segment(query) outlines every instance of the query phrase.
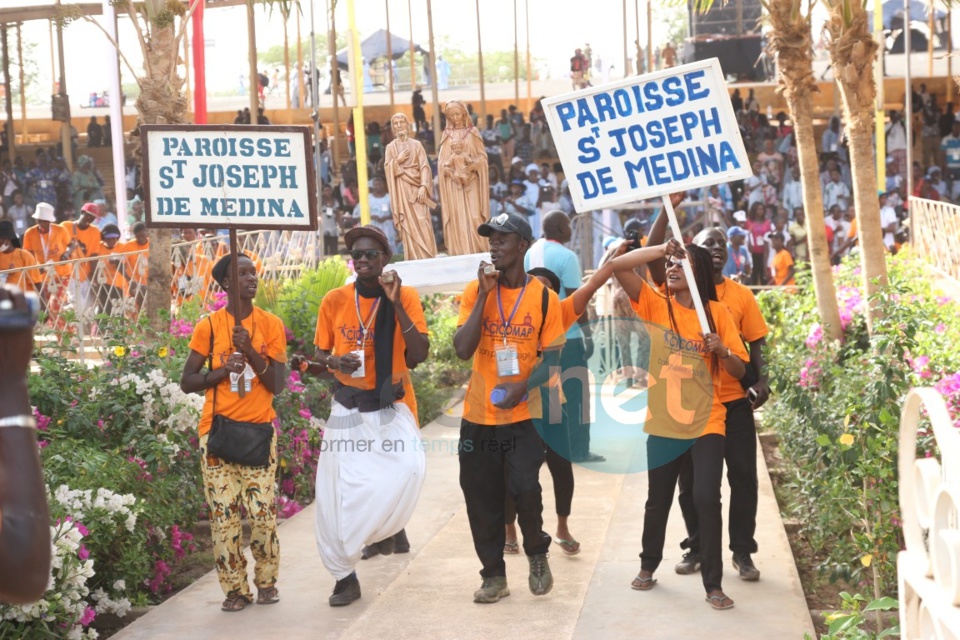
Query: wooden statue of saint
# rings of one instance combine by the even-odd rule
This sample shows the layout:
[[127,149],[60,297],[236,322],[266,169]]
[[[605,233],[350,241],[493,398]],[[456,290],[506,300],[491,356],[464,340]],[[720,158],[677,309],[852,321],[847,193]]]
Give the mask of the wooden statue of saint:
[[405,114],[399,113],[390,118],[395,139],[385,147],[384,169],[393,212],[394,224],[404,247],[404,259],[415,260],[437,257],[437,250],[431,212],[438,204],[432,200],[433,182],[432,175],[423,146],[418,140],[409,137],[409,122]]

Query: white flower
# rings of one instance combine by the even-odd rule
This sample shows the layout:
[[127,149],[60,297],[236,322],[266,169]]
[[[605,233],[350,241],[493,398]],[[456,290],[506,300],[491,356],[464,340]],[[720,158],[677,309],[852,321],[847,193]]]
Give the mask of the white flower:
[[121,579],[114,582],[113,587],[114,591],[125,591],[126,588],[125,581]]

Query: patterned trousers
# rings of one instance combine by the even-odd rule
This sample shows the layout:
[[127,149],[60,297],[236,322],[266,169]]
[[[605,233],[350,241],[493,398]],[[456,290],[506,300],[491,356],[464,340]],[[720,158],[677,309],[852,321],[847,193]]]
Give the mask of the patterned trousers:
[[275,492],[277,465],[277,437],[273,438],[269,465],[265,467],[251,467],[227,462],[207,455],[207,435],[200,437],[201,468],[206,498],[209,507],[214,556],[221,588],[227,597],[238,595],[251,596],[242,546],[241,505],[245,508],[251,531],[251,552],[255,562],[254,583],[258,589],[273,587],[277,581],[280,559],[279,541],[276,532],[276,515]]

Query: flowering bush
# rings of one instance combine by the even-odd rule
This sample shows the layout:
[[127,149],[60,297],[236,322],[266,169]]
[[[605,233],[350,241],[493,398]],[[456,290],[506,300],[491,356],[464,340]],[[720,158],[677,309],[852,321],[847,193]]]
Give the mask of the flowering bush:
[[[960,422],[960,358],[952,346],[960,337],[960,304],[935,292],[922,266],[906,252],[889,259],[889,284],[873,300],[882,315],[875,321],[872,337],[867,331],[857,266],[847,262],[835,271],[843,334],[841,341],[827,341],[820,325],[812,287],[803,287],[795,294],[776,292],[762,294],[760,301],[772,329],[767,360],[775,397],[764,410],[764,423],[777,431],[789,474],[786,489],[791,503],[787,509],[801,517],[804,535],[822,561],[821,570],[832,580],[841,580],[855,585],[872,580],[875,573],[882,593],[896,592],[896,555],[903,541],[898,509],[897,450],[901,401],[911,386],[936,386],[945,396]],[[921,439],[921,447],[932,453],[931,439]],[[806,273],[798,274],[801,285],[810,277]]]
[[[145,604],[171,589],[170,580],[177,563],[196,548],[190,532],[206,509],[200,476],[196,429],[205,399],[199,394],[183,394],[178,383],[196,321],[226,303],[223,295],[214,295],[203,308],[197,300],[185,304],[161,341],[146,339],[150,332],[145,324],[104,317],[100,366],[86,368],[70,357],[72,346],[48,346],[39,354],[29,380],[54,527],[56,558],[51,586],[43,600],[29,607],[0,607],[0,639],[31,637],[96,638],[90,625],[100,613],[126,615],[132,603]],[[312,501],[324,420],[330,413],[329,382],[291,372],[275,402],[279,460],[277,504],[280,517],[291,517]],[[427,300],[426,311],[431,333],[431,358],[415,370],[413,378],[423,424],[438,415],[452,388],[464,383],[466,370],[451,348],[457,313],[449,299],[438,297]],[[261,306],[290,319],[297,334],[288,331],[290,352],[311,353],[318,301],[329,288],[341,285],[347,270],[341,260],[328,261],[303,283],[291,281],[265,287]]]
[[18,640],[24,638],[46,637],[76,640],[97,637],[97,631],[88,628],[95,618],[97,611],[85,600],[90,592],[87,582],[94,574],[94,563],[82,542],[89,533],[83,525],[68,518],[62,518],[51,529],[52,551],[51,574],[48,589],[42,599],[29,605],[0,605],[0,640]]

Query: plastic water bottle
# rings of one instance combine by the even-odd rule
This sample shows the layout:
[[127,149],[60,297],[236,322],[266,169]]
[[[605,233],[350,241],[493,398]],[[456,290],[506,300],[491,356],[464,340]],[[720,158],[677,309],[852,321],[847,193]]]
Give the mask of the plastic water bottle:
[[230,391],[233,393],[238,393],[238,378],[235,378],[234,375],[230,375]]
[[[495,405],[500,402],[505,398],[507,394],[506,390],[502,387],[497,386],[491,391],[490,398],[491,403]],[[528,394],[523,394],[525,395],[521,398],[521,402],[528,400]]]

